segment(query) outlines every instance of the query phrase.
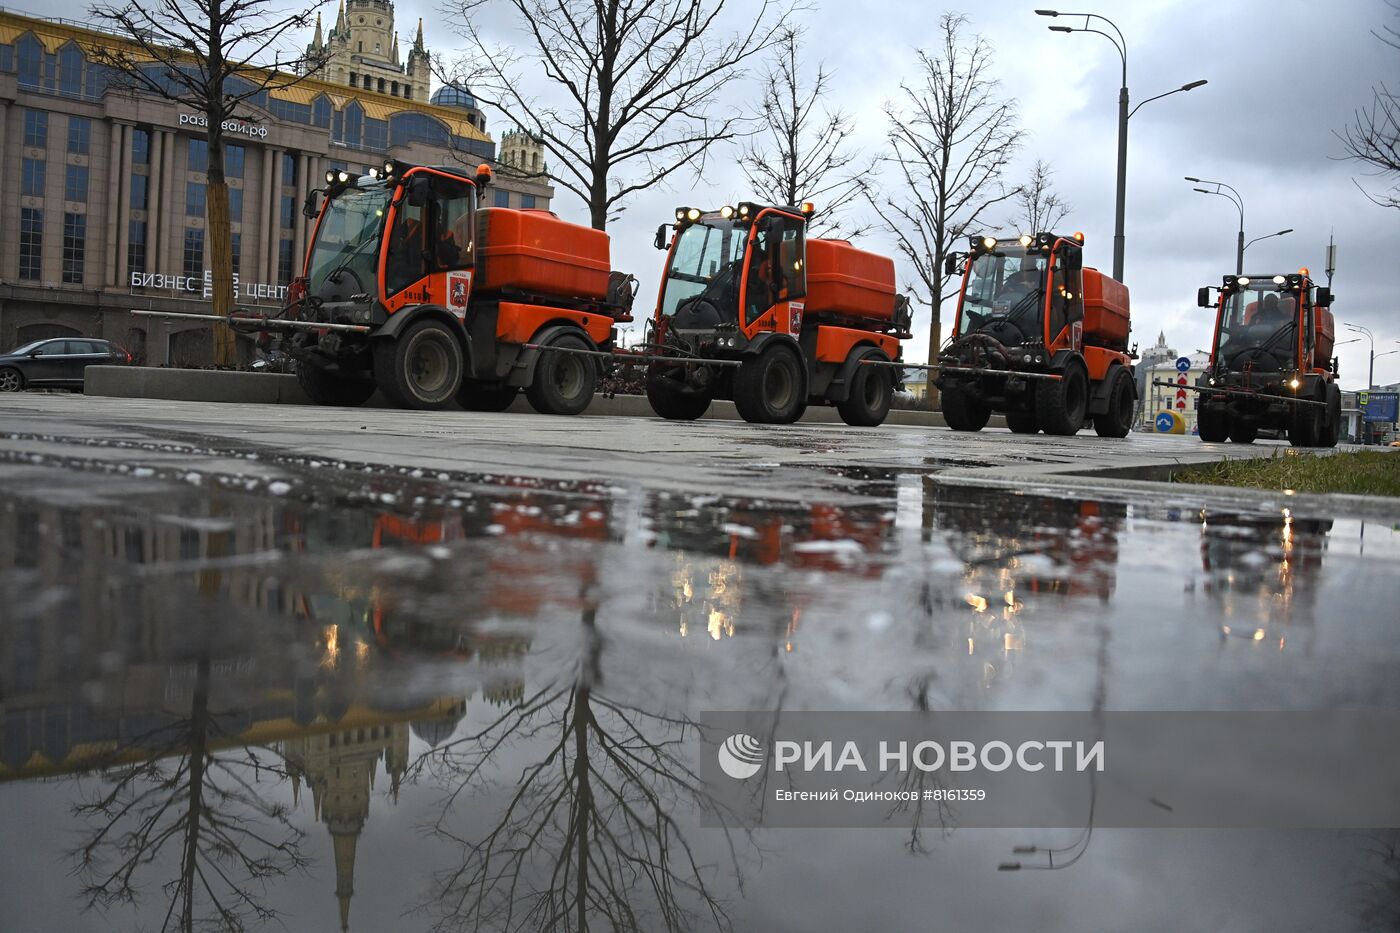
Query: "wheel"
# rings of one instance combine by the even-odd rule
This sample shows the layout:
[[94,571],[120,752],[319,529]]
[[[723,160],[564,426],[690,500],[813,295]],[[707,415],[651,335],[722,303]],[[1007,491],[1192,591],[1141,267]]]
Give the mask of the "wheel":
[[375,392],[375,383],[369,379],[352,379],[330,372],[323,368],[306,363],[299,363],[296,368],[296,378],[300,386],[313,403],[325,406],[356,407],[364,404]]
[[1253,423],[1237,423],[1232,425],[1229,431],[1229,438],[1231,442],[1239,444],[1251,444],[1256,440],[1258,433],[1258,425]]
[[503,412],[514,402],[519,393],[519,387],[506,385],[490,386],[475,382],[464,380],[457,394],[457,402],[464,410],[482,412]]
[[1222,443],[1230,436],[1230,420],[1227,411],[1222,407],[1202,405],[1198,412],[1198,433],[1202,441],[1213,443]]
[[798,354],[786,344],[773,343],[756,356],[744,360],[734,375],[733,396],[738,413],[748,422],[775,424],[792,423],[806,403],[805,375]]
[[1108,391],[1109,397],[1108,411],[1103,414],[1094,416],[1093,421],[1096,434],[1101,437],[1122,438],[1127,436],[1131,429],[1135,408],[1135,383],[1127,368],[1119,367],[1114,371]]
[[374,343],[374,365],[375,379],[386,398],[397,407],[419,410],[434,410],[443,408],[454,398],[461,383],[463,368],[462,348],[455,334],[441,321],[429,319],[412,324],[395,338],[381,339]]
[[[1292,421],[1288,431],[1288,438],[1291,445],[1297,447],[1309,447],[1320,446],[1326,407],[1318,405],[1299,404],[1294,406]],[[1324,401],[1326,394],[1324,389],[1323,394],[1324,398],[1315,400]]]
[[23,375],[17,370],[12,368],[0,369],[0,392],[17,392],[23,389],[25,382]]
[[1045,380],[1037,387],[1035,395],[1037,418],[1043,430],[1049,435],[1070,436],[1076,434],[1084,425],[1088,399],[1088,380],[1083,367],[1072,363],[1064,372],[1060,380]]
[[676,382],[663,375],[658,367],[654,366],[648,368],[646,383],[646,394],[653,411],[660,417],[670,420],[695,420],[703,416],[710,406],[711,399],[709,393],[692,393],[681,390]]
[[1341,392],[1337,384],[1333,383],[1327,386],[1327,405],[1322,436],[1319,440],[1322,447],[1333,448],[1337,445],[1341,426]]
[[543,414],[576,415],[584,411],[590,403],[596,390],[598,379],[598,369],[592,357],[570,352],[555,352],[566,349],[591,350],[592,346],[582,337],[571,333],[559,337],[541,351],[532,382],[526,389],[526,398],[534,409]]
[[964,388],[956,385],[950,385],[943,389],[941,394],[942,414],[948,427],[956,431],[980,431],[987,423],[990,417],[990,408],[983,400]]
[[1039,429],[1038,423],[1034,412],[1008,412],[1005,416],[1008,428],[1015,434],[1037,434]]
[[[883,371],[886,367],[857,364],[852,376],[847,399],[836,404],[838,412],[845,423],[852,426],[878,426],[886,419],[893,400],[892,374]],[[871,353],[862,358],[884,361],[888,359],[884,353]]]

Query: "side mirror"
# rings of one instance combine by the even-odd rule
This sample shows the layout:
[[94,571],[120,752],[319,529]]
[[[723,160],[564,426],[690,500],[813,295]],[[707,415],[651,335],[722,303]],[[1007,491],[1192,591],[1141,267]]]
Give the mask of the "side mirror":
[[1211,287],[1207,286],[1198,289],[1197,296],[1198,307],[1205,308],[1210,308],[1214,306],[1210,296]]
[[668,231],[673,225],[664,223],[657,227],[654,239],[654,248],[658,250],[664,250],[668,248],[669,242],[669,238]]
[[1066,271],[1071,272],[1083,271],[1083,257],[1082,250],[1077,248],[1071,248],[1064,251],[1062,255],[1062,264]]
[[313,189],[309,191],[302,207],[302,212],[303,216],[309,219],[314,219],[317,215],[319,211],[319,207],[320,189]]
[[944,266],[944,276],[951,276],[955,274],[962,259],[962,254],[958,253],[950,253],[945,257]]
[[39,358],[42,354],[40,349],[36,349],[31,351],[27,354],[28,358],[33,359]]
[[407,201],[410,206],[417,207],[422,207],[428,202],[431,184],[429,177],[425,175],[419,175],[409,180],[407,188]]
[[1316,289],[1314,302],[1316,306],[1325,308],[1330,307],[1334,300],[1333,295],[1329,287],[1320,286]]

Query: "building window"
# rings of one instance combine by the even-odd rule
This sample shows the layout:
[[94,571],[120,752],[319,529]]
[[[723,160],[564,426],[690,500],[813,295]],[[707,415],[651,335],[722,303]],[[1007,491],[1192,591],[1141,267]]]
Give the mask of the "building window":
[[235,232],[231,234],[231,250],[232,272],[236,278],[241,274],[241,233]]
[[186,216],[201,217],[205,216],[206,198],[206,189],[203,184],[195,182],[187,182],[185,210]]
[[349,83],[350,87],[354,88],[358,87],[358,75],[354,72],[349,72]]
[[280,200],[280,227],[284,229],[289,229],[294,226],[295,210],[295,196],[283,195]]
[[134,128],[132,136],[132,147],[133,163],[138,164],[149,164],[150,150],[150,131],[139,128]]
[[187,171],[205,173],[208,165],[208,144],[206,139],[190,139],[188,148],[187,161]]
[[129,206],[133,210],[146,210],[148,206],[149,177],[143,174],[133,173],[131,177]]
[[41,81],[43,54],[43,47],[37,38],[31,34],[26,34],[16,42],[18,82],[23,86],[38,87]]
[[391,94],[394,96],[399,96],[399,83],[396,81],[391,81]]
[[67,151],[73,154],[87,155],[90,151],[91,123],[90,119],[79,117],[69,117],[68,122]]
[[386,80],[383,78],[379,78],[377,82],[377,89],[379,93],[385,93],[386,89]]
[[231,222],[241,222],[241,218],[243,206],[243,189],[230,187],[228,190],[229,212]]
[[364,148],[383,151],[388,148],[388,121],[368,118],[365,120],[364,135]]
[[225,177],[230,178],[243,178],[244,174],[246,155],[245,147],[234,145],[227,145],[225,149]]
[[203,276],[204,256],[204,230],[197,228],[185,228],[184,233],[182,270],[185,277],[202,280]]
[[363,108],[356,102],[352,102],[344,111],[342,143],[351,147],[358,148],[361,144],[361,138],[363,123]]
[[294,186],[297,182],[297,161],[295,153],[284,152],[282,156],[282,184],[285,186]]
[[521,209],[534,209],[536,206],[536,197],[533,195],[521,195]]
[[24,129],[24,147],[45,148],[47,144],[48,113],[43,111],[26,110],[25,114]]
[[21,208],[19,275],[20,279],[29,280],[40,280],[42,273],[42,255],[43,215],[41,210],[32,208]]
[[86,223],[86,215],[79,213],[64,213],[63,242],[62,281],[66,283],[81,284],[83,280],[85,257]]
[[129,224],[129,237],[127,259],[129,272],[146,272],[146,254],[147,222],[139,220],[131,220]]
[[493,204],[496,207],[510,207],[510,201],[509,192],[499,188],[495,190]]
[[322,128],[327,128],[331,125],[332,107],[328,98],[323,95],[317,97],[312,103],[312,121],[315,126]]
[[279,243],[278,276],[278,284],[284,285],[289,284],[294,276],[293,268],[294,258],[294,245],[291,239],[281,239]]
[[65,96],[78,97],[82,95],[84,57],[78,46],[71,42],[62,48],[58,54],[59,78],[59,93]]
[[65,200],[75,202],[86,202],[88,195],[89,170],[87,166],[68,164],[65,168]]
[[22,162],[22,194],[26,196],[43,197],[46,179],[46,162],[42,159],[26,158]]

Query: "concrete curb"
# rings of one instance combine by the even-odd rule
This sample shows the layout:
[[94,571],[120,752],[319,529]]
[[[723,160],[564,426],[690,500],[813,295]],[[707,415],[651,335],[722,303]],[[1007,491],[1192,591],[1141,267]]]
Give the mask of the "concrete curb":
[[[91,366],[85,372],[85,394],[94,396],[250,404],[312,404],[292,375],[205,370],[135,367]],[[655,417],[649,404],[643,396],[620,395],[610,398],[596,396],[584,416]],[[885,423],[889,425],[935,427],[946,426],[940,413],[893,409]],[[803,416],[802,423],[812,424],[842,423],[834,407],[813,407]],[[715,400],[705,416],[705,420],[741,420],[732,402]],[[507,411],[515,413],[534,413],[522,395]],[[377,392],[366,407],[390,407]],[[993,416],[989,427],[1004,427],[1004,418]]]

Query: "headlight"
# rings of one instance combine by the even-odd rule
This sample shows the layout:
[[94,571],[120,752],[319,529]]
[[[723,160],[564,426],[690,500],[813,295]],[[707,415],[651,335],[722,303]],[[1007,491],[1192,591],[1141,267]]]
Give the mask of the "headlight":
[[336,183],[337,172],[333,169],[328,169],[325,174],[325,180],[328,185]]
[[1243,287],[1247,287],[1250,283],[1250,277],[1242,276],[1237,278],[1237,282],[1239,286]]
[[1023,357],[1023,362],[1028,363],[1032,362],[1033,358],[1031,354],[1025,354]]
[[1019,241],[1022,247],[1029,248],[1035,240],[1031,235],[1024,234],[1019,237]]
[[687,219],[693,222],[698,221],[701,216],[701,211],[696,208],[690,208],[687,212]]
[[1272,280],[1274,284],[1279,285],[1284,285],[1286,281],[1285,276],[1281,275],[1275,275]]
[[726,205],[720,208],[720,216],[725,219],[730,219],[734,213],[734,208],[730,206]]
[[982,246],[988,250],[992,250],[997,246],[997,241],[995,237],[987,236],[982,239]]
[[1290,389],[1297,390],[1301,384],[1298,378],[1295,377],[1290,380],[1289,385]]

